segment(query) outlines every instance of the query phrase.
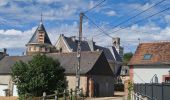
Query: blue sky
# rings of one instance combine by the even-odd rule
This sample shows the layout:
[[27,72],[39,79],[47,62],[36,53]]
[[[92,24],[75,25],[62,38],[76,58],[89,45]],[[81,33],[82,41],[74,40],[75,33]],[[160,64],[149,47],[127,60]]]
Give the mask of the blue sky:
[[[25,45],[29,40],[37,27],[40,21],[41,13],[43,14],[43,22],[53,44],[57,41],[59,34],[63,34],[69,36],[77,35],[78,31],[79,13],[87,10],[91,8],[98,3],[103,0],[0,0],[0,42],[1,48],[7,48],[10,55],[21,55],[25,49]],[[96,8],[85,14],[91,19],[106,32],[113,37],[121,37],[121,44],[124,48],[126,53],[131,51],[134,52],[139,42],[138,39],[139,37],[141,42],[166,41],[170,41],[170,10],[168,10],[150,18],[143,21],[139,23],[135,23],[135,22],[153,14],[170,7],[170,1],[166,0],[160,4],[154,7],[141,15],[136,17],[132,20],[115,28],[114,26],[148,8],[161,1],[162,0],[105,0],[105,2]],[[112,39],[104,34],[94,25],[87,18],[83,18],[83,36],[87,39],[93,39],[98,44],[107,47],[112,45]],[[124,27],[128,27],[127,28],[117,32],[114,31]],[[96,35],[100,33],[102,35]]]

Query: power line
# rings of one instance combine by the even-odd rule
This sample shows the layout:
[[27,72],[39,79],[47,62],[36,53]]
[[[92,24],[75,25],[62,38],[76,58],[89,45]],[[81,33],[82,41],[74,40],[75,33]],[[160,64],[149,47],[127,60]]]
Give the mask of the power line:
[[[152,8],[156,6],[165,1],[167,0],[162,0],[158,2],[152,6],[143,11],[139,13],[134,16],[133,16],[126,20],[121,22],[121,23],[118,24],[113,27],[116,28],[121,25],[129,21],[142,14],[146,12]],[[102,35],[100,34],[96,34],[98,35],[94,35],[97,36]],[[114,31],[114,32],[118,32],[116,31],[118,30]],[[111,32],[110,34],[112,34]],[[121,27],[121,29],[122,29],[122,28]],[[120,30],[120,29],[119,28],[119,30]],[[145,33],[146,33],[146,32],[145,31]]]
[[[133,10],[126,12],[124,16],[131,16],[129,15],[134,13],[132,12],[138,11],[139,8],[140,10],[140,7],[135,7]],[[148,1],[143,4],[146,4],[150,2],[150,1],[151,0],[146,0]],[[137,0],[139,1],[141,0]],[[120,19],[120,18],[119,17],[119,19]],[[121,22],[120,21],[120,23],[121,23]]]
[[96,8],[101,5],[101,4],[105,2],[105,0],[104,0],[100,2],[91,8],[83,12],[85,13],[83,14],[87,13],[92,10]]
[[159,2],[150,7],[145,10],[144,10],[141,12],[131,17],[126,20],[125,20],[118,24],[113,27],[114,28],[115,28],[129,21],[142,14],[146,12],[156,6],[160,4],[165,1],[167,0],[163,0]]
[[[149,16],[144,18],[144,19],[139,20],[131,24],[132,26],[132,24],[136,24],[143,21],[144,20],[148,19],[152,17],[165,11],[170,9],[170,7],[169,7],[165,9],[153,14]],[[124,27],[119,29],[115,31],[112,32],[117,32],[124,29],[128,28],[129,27]],[[129,26],[130,26],[130,25],[129,24]]]
[[104,33],[106,35],[111,38],[113,37],[106,32],[94,22],[94,21],[84,14],[85,17],[90,21],[91,21],[91,23],[95,25],[102,33],[103,31],[102,35]]

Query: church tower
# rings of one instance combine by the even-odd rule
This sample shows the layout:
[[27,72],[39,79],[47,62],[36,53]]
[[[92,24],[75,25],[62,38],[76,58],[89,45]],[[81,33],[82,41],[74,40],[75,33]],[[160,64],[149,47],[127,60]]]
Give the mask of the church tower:
[[114,37],[116,38],[112,38],[113,45],[121,58],[123,61],[123,55],[124,51],[123,53],[124,49],[121,45],[120,47],[120,38],[118,37]]
[[33,55],[39,53],[50,53],[52,48],[52,44],[49,38],[44,26],[42,22],[42,14],[41,17],[41,21],[38,27],[29,41],[26,45],[27,49],[26,50],[26,55]]

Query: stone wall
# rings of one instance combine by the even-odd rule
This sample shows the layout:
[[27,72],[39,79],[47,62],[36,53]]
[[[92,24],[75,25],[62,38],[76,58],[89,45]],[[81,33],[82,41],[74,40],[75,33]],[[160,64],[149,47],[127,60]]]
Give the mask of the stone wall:
[[9,82],[11,78],[11,76],[9,75],[0,75],[0,84],[9,84]]
[[66,45],[66,44],[63,39],[64,38],[60,37],[57,44],[55,45],[56,49],[60,52],[61,49],[61,52],[70,52],[67,46]]
[[[68,89],[70,90],[71,89],[75,90],[76,82],[76,77],[74,76],[66,76],[66,78],[68,82]],[[81,76],[80,79],[80,89],[83,89],[83,94],[86,94],[87,88],[87,77],[85,76]]]

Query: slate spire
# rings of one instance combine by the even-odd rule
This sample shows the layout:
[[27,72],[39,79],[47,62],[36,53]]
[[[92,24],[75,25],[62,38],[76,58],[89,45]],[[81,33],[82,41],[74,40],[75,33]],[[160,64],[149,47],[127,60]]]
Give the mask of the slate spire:
[[52,44],[46,31],[42,21],[42,13],[41,15],[41,20],[39,25],[31,38],[28,43],[29,44],[48,44],[52,45]]

